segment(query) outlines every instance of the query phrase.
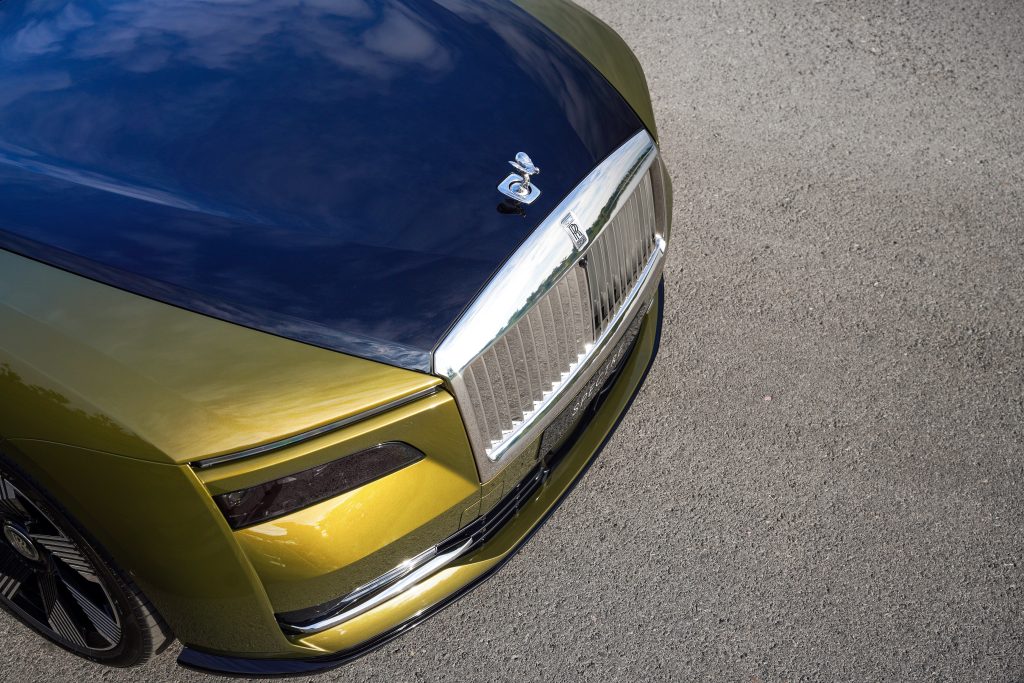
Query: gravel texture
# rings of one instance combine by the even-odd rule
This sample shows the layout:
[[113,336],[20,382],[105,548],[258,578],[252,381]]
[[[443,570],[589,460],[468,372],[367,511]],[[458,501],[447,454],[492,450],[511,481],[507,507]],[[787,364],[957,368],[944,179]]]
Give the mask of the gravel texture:
[[[1024,2],[704,0],[687,3],[584,0],[631,43],[648,72],[665,153],[676,183],[675,236],[667,271],[667,306],[661,353],[646,386],[603,455],[549,523],[490,581],[418,629],[348,667],[317,677],[322,681],[701,679],[737,681],[853,680],[1024,681],[1024,425]],[[2,676],[24,680],[205,680],[175,667],[176,647],[140,671],[104,671],[42,643],[5,615],[0,617]]]

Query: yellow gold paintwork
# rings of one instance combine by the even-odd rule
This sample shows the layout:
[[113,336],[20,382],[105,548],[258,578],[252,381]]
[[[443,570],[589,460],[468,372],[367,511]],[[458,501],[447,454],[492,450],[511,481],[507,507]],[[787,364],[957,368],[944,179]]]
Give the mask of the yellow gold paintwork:
[[270,606],[256,576],[233,539],[230,530],[188,466],[161,464],[42,441],[18,440],[3,443],[3,452],[61,502],[124,572],[135,581],[185,643],[202,643],[208,648],[265,653],[295,651],[277,629]]
[[342,596],[458,530],[464,511],[479,500],[480,486],[470,448],[453,399],[443,391],[432,396],[333,433],[269,454],[198,472],[212,494],[244,488],[312,467],[387,441],[404,441],[424,452],[425,459],[353,491],[279,518],[236,532],[236,539],[260,578],[276,612],[306,608]]
[[[582,471],[617,420],[641,380],[655,346],[656,308],[647,316],[634,351],[606,401],[543,489],[484,547],[393,600],[331,630],[307,637],[285,637],[273,612],[306,608],[342,595],[428,547],[492,508],[535,463],[537,443],[482,488],[455,403],[445,392],[287,448],[195,472],[189,462],[273,442],[440,385],[439,379],[286,340],[145,299],[0,250],[0,453],[17,463],[57,498],[143,590],[183,642],[213,652],[256,657],[302,657],[352,648],[421,613],[498,566],[529,534]],[[245,530],[231,531],[211,496],[269,481],[391,439],[406,441],[426,453],[424,460],[354,491]],[[642,70],[626,44],[601,21],[568,0],[515,0],[584,55],[620,91],[656,138],[654,116]],[[671,216],[671,184],[666,182],[667,215]]]
[[[273,616],[274,612],[309,607],[341,595],[437,542],[491,507],[536,462],[534,446],[489,484],[484,505],[474,462],[453,400],[445,391],[304,443],[198,472],[186,465],[153,462],[21,437],[2,444],[2,449],[58,498],[147,594],[184,642],[207,650],[260,657],[307,656],[354,647],[397,625],[462,588],[501,562],[528,534],[582,470],[618,418],[641,378],[653,350],[656,324],[654,308],[642,327],[637,346],[605,403],[549,481],[530,504],[483,548],[399,597],[336,628],[308,637],[284,637]],[[367,486],[287,516],[233,533],[215,507],[211,495],[267,481],[388,440],[404,440],[422,449],[427,458]]]
[[602,21],[570,0],[513,0],[514,3],[528,12],[557,34],[590,61],[622,95],[638,115],[654,138],[658,139],[653,109],[645,76],[637,59],[623,39]]
[[[296,653],[278,628],[262,581],[188,462],[255,446],[345,418],[441,384],[439,379],[282,339],[145,299],[0,250],[0,451],[48,489],[138,583],[182,641],[214,650],[265,655]],[[463,482],[458,517],[478,496],[471,457],[456,478]],[[248,475],[254,481],[272,479],[289,467],[285,454],[269,456],[285,464]],[[443,415],[445,429],[462,431],[456,414]],[[244,482],[253,465],[235,465],[236,481]]]
[[533,530],[587,465],[616,423],[642,379],[654,350],[657,324],[657,304],[648,314],[639,334],[637,344],[616,384],[590,424],[571,448],[567,456],[555,470],[545,486],[535,494],[533,500],[490,541],[474,553],[383,605],[330,630],[311,636],[294,639],[296,645],[317,651],[332,652],[352,648],[409,619],[468,585],[501,563]]
[[[29,438],[14,438],[0,444],[0,449],[57,497],[147,594],[183,642],[208,650],[262,657],[305,656],[351,648],[410,618],[468,584],[501,562],[528,534],[582,470],[617,419],[640,380],[653,350],[656,322],[652,308],[619,381],[592,422],[535,500],[482,549],[399,597],[336,628],[309,637],[284,637],[272,614],[312,606],[342,595],[430,546],[493,506],[535,463],[536,444],[482,490],[453,398],[444,391],[321,437],[255,457],[196,472],[187,465],[154,462]],[[274,479],[387,440],[403,440],[425,452],[426,459],[359,489],[279,519],[233,533],[215,507],[211,495]],[[40,387],[19,379],[22,392],[42,394]],[[38,400],[63,401],[44,394]]]
[[361,412],[438,384],[439,379],[295,342],[206,317],[118,290],[0,250],[0,395],[5,407],[0,413],[0,434],[7,438],[45,439],[160,462],[182,462],[235,451],[284,437]]

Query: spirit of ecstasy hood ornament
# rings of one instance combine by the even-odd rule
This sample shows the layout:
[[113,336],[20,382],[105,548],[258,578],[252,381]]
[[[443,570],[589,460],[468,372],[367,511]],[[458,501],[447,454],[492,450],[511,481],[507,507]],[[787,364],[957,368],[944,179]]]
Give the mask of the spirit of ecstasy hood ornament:
[[530,204],[540,196],[541,190],[531,183],[531,176],[539,175],[540,170],[526,153],[520,152],[515,155],[515,160],[509,162],[518,173],[513,173],[506,177],[497,188],[501,193],[523,204]]

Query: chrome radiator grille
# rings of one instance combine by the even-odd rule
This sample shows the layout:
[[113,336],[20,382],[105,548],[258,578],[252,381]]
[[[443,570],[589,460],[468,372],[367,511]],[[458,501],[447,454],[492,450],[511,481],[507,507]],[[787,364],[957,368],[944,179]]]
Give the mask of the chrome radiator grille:
[[592,315],[588,305],[589,293],[586,271],[577,265],[571,269],[517,324],[466,369],[465,384],[476,422],[476,434],[471,434],[476,448],[481,448],[489,457],[511,433],[518,429],[575,368],[594,340]]
[[633,286],[655,247],[654,207],[649,173],[585,253],[585,266],[575,265],[530,308],[524,316],[465,370],[465,384],[477,424],[476,445],[489,456],[537,410],[551,394],[556,392],[590,350]]
[[656,226],[651,178],[649,173],[644,175],[637,188],[605,230],[600,233],[586,255],[588,278],[590,285],[590,299],[595,329],[600,334],[632,288],[655,248]]
[[[513,447],[539,435],[538,430],[551,421],[576,387],[595,371],[605,347],[613,346],[620,321],[641,296],[650,299],[650,281],[659,276],[664,243],[657,231],[655,185],[652,181],[655,148],[647,133],[641,133],[594,172],[604,184],[593,190],[584,182],[520,250],[494,280],[435,353],[435,369],[448,378],[458,403],[484,481],[500,468],[495,464]],[[578,252],[560,224],[569,215],[576,216],[590,243]],[[474,338],[472,333],[490,329],[495,332],[485,344]]]

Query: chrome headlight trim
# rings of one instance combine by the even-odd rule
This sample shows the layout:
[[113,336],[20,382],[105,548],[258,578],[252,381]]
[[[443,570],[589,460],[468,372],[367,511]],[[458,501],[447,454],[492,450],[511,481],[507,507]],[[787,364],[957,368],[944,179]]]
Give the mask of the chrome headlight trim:
[[[631,320],[637,309],[651,298],[660,278],[666,244],[661,234],[656,234],[654,248],[640,275],[618,309],[583,355],[564,374],[556,389],[535,404],[528,417],[515,427],[500,444],[486,450],[471,436],[480,431],[471,410],[465,409],[468,393],[465,373],[472,363],[500,340],[527,315],[533,304],[573,269],[646,177],[658,155],[656,144],[646,131],[641,131],[619,148],[586,177],[546,219],[496,274],[433,353],[433,371],[445,380],[458,402],[471,439],[481,479],[486,482],[504,467],[503,459],[531,443],[571,400],[576,389],[584,385],[624,331],[623,321]],[[568,236],[562,218],[570,213],[586,234],[587,240],[578,242]],[[654,178],[654,205],[664,207],[664,198],[656,196],[663,190]],[[578,251],[576,242],[590,246]],[[660,225],[665,217],[657,216]]]
[[433,386],[345,418],[281,439],[240,451],[190,462],[192,469],[202,470],[223,464],[253,457],[299,444],[347,427],[410,404],[433,395],[441,390],[440,386]]

